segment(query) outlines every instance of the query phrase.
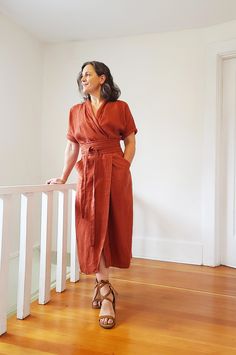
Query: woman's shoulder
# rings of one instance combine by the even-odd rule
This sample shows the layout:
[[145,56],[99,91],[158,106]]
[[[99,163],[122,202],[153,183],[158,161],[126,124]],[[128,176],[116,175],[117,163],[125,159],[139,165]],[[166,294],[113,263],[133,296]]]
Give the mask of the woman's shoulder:
[[70,109],[71,114],[72,113],[75,113],[81,110],[81,108],[82,110],[85,104],[85,102],[79,102],[81,103],[77,103],[73,105]]
[[71,107],[71,111],[73,111],[80,110],[85,104],[84,100],[83,102],[78,102]]
[[128,105],[127,102],[126,102],[122,100],[117,100],[113,103],[116,103],[121,106],[124,106]]
[[115,100],[117,101],[112,101],[108,102],[114,107],[114,106],[122,109],[126,108],[128,105],[125,101],[121,100]]

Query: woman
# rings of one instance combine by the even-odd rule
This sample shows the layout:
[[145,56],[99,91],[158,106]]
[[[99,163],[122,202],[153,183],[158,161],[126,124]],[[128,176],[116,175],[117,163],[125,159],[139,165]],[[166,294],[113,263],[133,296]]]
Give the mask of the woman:
[[[85,99],[83,103],[73,106],[70,111],[64,167],[61,177],[48,180],[47,184],[64,184],[67,180],[74,165],[79,173],[76,201],[76,232],[80,267],[81,271],[87,274],[96,273],[96,284],[92,304],[92,308],[100,308],[99,323],[102,328],[112,328],[115,324],[115,292],[109,281],[109,267],[129,268],[131,258],[132,228],[133,219],[132,184],[129,168],[135,153],[135,135],[137,131],[134,121],[128,106],[125,102],[118,100],[121,91],[114,83],[109,68],[101,62],[91,61],[83,64],[77,81],[80,91]],[[124,153],[120,146],[120,139],[124,140]],[[82,158],[76,163],[81,148]]]

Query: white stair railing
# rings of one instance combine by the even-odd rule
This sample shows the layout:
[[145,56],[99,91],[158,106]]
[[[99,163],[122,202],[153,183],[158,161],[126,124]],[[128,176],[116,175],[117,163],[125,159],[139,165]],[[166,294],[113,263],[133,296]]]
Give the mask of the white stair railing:
[[39,304],[46,304],[50,299],[51,270],[51,253],[52,231],[52,217],[53,191],[47,192],[42,192],[42,200],[41,223],[41,232],[40,259],[39,282]]
[[17,319],[23,319],[30,314],[31,288],[31,272],[32,268],[33,246],[33,193],[27,193],[21,195],[21,205],[20,228],[20,239],[19,262],[18,287],[17,306]]
[[[75,230],[74,225],[75,227],[75,213],[72,213],[71,216],[71,232],[70,230],[71,236],[71,256],[70,275],[70,281],[72,282],[76,282],[79,278],[78,258],[77,255],[77,247]],[[77,191],[73,190],[71,192],[71,209],[74,209],[75,204],[75,200],[76,192]]]
[[57,245],[57,262],[56,285],[56,290],[57,292],[61,292],[65,290],[66,278],[66,265],[67,243],[67,218],[66,218],[68,211],[68,197],[67,192],[59,192],[58,209],[58,222]]
[[[75,230],[75,212],[74,214],[76,184],[67,184],[63,185],[48,185],[24,186],[0,187],[0,336],[7,331],[7,288],[9,261],[9,252],[10,224],[15,222],[10,219],[12,206],[11,204],[12,196],[19,195],[21,196],[20,230],[19,268],[17,296],[17,319],[23,319],[30,314],[32,261],[33,251],[33,226],[35,217],[34,213],[35,209],[34,194],[41,193],[41,230],[40,253],[39,288],[39,304],[46,304],[50,299],[51,277],[51,254],[53,214],[53,198],[55,193],[59,194],[58,199],[54,202],[58,204],[57,209],[57,261],[56,284],[56,291],[61,292],[65,290],[66,284],[67,239],[70,238],[71,245],[70,256],[70,281],[75,282],[79,280],[79,267],[78,263]],[[69,236],[68,234],[68,226],[70,226]]]

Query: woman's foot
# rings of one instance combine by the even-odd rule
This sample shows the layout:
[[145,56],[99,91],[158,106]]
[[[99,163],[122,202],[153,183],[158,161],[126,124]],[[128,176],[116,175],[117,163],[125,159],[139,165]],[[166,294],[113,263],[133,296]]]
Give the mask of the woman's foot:
[[101,327],[108,329],[114,327],[115,323],[115,291],[111,284],[107,281],[101,280],[99,283],[99,287],[101,298],[101,308],[99,316],[99,323]]

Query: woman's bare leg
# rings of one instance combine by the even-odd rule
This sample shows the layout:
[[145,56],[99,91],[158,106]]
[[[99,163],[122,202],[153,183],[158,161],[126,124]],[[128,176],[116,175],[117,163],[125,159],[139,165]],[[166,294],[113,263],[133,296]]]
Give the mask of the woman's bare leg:
[[99,272],[97,273],[96,274],[97,281],[100,282],[102,280],[109,280],[109,268],[106,268],[105,263],[104,257],[102,253],[99,266]]
[[[95,274],[98,282],[102,280],[107,281],[105,280],[109,280],[109,268],[106,268],[104,258],[102,253],[99,266],[99,272]],[[108,315],[115,317],[115,315],[112,303],[106,300],[103,300],[99,316]],[[109,285],[105,285],[101,288],[100,292],[102,296],[106,295],[109,291]],[[113,323],[112,319],[105,318],[100,321],[104,324],[109,324]],[[110,298],[112,302],[113,300],[113,296],[109,294],[108,298]]]

